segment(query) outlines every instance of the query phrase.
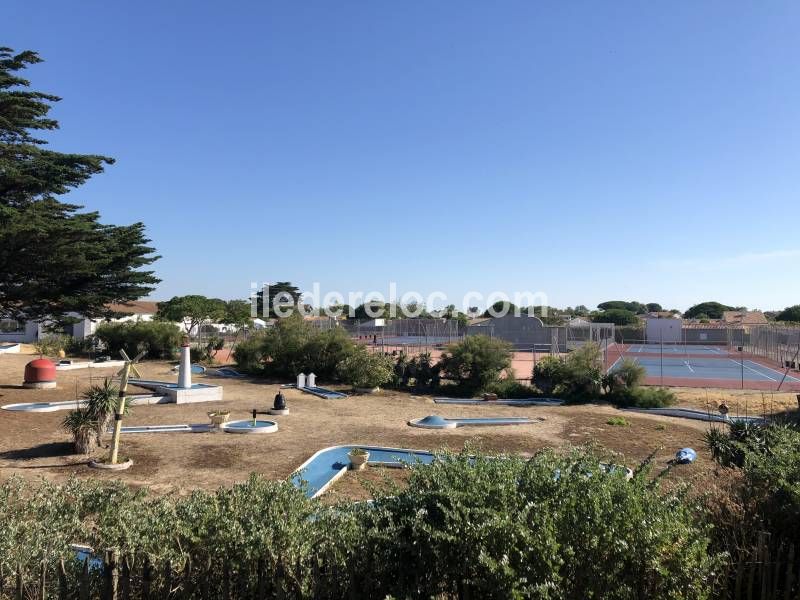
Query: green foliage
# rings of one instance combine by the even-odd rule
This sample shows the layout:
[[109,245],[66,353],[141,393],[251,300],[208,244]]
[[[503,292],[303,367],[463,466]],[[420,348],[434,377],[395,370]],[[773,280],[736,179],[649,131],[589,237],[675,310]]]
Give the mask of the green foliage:
[[488,318],[507,315],[514,314],[517,309],[516,305],[508,301],[497,301],[490,306],[483,314],[482,316]]
[[532,387],[517,381],[511,378],[505,378],[489,384],[482,391],[486,393],[492,393],[497,394],[498,398],[513,399],[526,399],[535,397],[539,395],[538,391]]
[[219,322],[225,324],[234,326],[240,328],[250,325],[252,321],[251,312],[251,306],[250,302],[243,300],[229,300],[224,303],[224,310]]
[[264,368],[262,347],[264,343],[264,333],[260,332],[250,336],[245,340],[238,342],[233,351],[233,357],[238,369],[244,372],[256,374],[262,372]]
[[62,422],[62,427],[67,431],[72,434],[73,438],[74,449],[77,454],[90,454],[91,440],[96,434],[98,427],[97,421],[93,413],[86,408],[79,408],[69,412]]
[[323,378],[335,376],[337,365],[356,351],[357,346],[343,329],[335,328],[323,331],[304,321],[298,313],[277,321],[274,327],[247,340],[238,344],[234,352],[234,358],[241,369],[253,373],[258,373],[278,377],[294,377],[301,372],[313,372],[318,376]]
[[105,323],[98,326],[95,335],[109,354],[117,357],[123,348],[132,357],[144,350],[149,358],[172,358],[181,342],[181,333],[179,328],[172,323],[154,321],[152,322],[139,322]]
[[37,136],[38,132],[58,129],[58,122],[47,116],[53,103],[61,100],[56,96],[31,90],[29,81],[19,76],[19,72],[42,61],[35,52],[27,51],[16,54],[8,47],[0,50],[0,204],[0,314],[20,320],[46,319],[67,323],[73,311],[89,317],[110,316],[106,304],[140,298],[148,294],[159,280],[150,271],[142,270],[158,258],[149,246],[141,222],[126,227],[100,224],[98,212],[80,212],[81,206],[59,202],[56,198],[78,188],[114,160],[100,155],[69,154],[44,149],[46,142]]
[[[91,385],[88,389],[83,392],[82,397],[86,402],[85,407],[85,411],[88,415],[95,423],[95,432],[97,444],[100,447],[103,434],[107,431],[112,419],[118,408],[119,404],[119,390],[108,377],[101,385]],[[125,414],[129,413],[129,403],[126,403]]]
[[675,404],[677,399],[672,391],[667,388],[653,387],[635,387],[618,389],[613,393],[608,395],[606,399],[620,407],[655,408],[667,407]]
[[70,346],[70,337],[62,334],[48,334],[42,336],[33,343],[36,352],[44,356],[54,357],[58,355],[59,351],[64,350]]
[[297,314],[297,306],[301,300],[301,293],[299,289],[290,282],[285,281],[269,284],[267,292],[267,306],[265,311],[264,302],[264,290],[259,291],[256,295],[256,299],[257,315],[264,319],[273,318],[282,318],[293,314]]
[[197,295],[188,295],[184,296],[176,296],[165,302],[159,302],[156,317],[159,321],[176,322],[182,322],[186,332],[189,333],[197,329],[205,322],[215,322],[223,319],[226,314],[226,304],[223,300]]
[[604,473],[598,466],[598,457],[580,451],[563,458],[551,452],[540,453],[528,461],[514,457],[496,460],[466,452],[448,456],[428,467],[413,468],[407,490],[379,499],[367,510],[358,512],[365,528],[361,550],[353,556],[362,572],[370,573],[361,592],[362,597],[487,598],[705,598],[709,596],[710,575],[718,560],[709,553],[707,529],[697,522],[695,508],[681,493],[661,493],[643,472],[628,483],[621,472]]
[[735,310],[735,307],[728,306],[715,301],[709,301],[697,304],[686,310],[683,316],[686,318],[700,318],[701,316],[712,319],[721,319],[724,311]]
[[567,371],[565,363],[560,358],[553,356],[547,356],[536,363],[533,370],[532,378],[532,382],[536,388],[546,395],[553,394],[557,386],[563,382],[567,376]]
[[449,345],[442,354],[440,362],[442,377],[453,380],[456,384],[472,390],[479,391],[498,381],[501,373],[511,366],[511,345],[504,341],[479,335],[465,337],[462,341]]
[[620,390],[638,387],[644,380],[646,376],[646,369],[633,359],[625,358],[615,366],[613,370],[609,371],[603,379],[603,385],[604,389],[607,394],[613,394]]
[[[210,493],[198,490],[187,496],[172,495],[156,497],[114,481],[71,480],[62,486],[11,479],[0,484],[0,570],[12,574],[18,566],[37,574],[42,560],[54,566],[59,557],[69,555],[69,544],[79,540],[97,549],[116,548],[123,554],[181,565],[227,565],[239,584],[252,591],[256,582],[255,564],[262,560],[269,574],[284,573],[286,587],[275,596],[303,597],[358,598],[602,598],[611,600],[637,598],[706,598],[719,560],[709,548],[708,529],[702,522],[705,512],[680,489],[662,490],[648,475],[646,466],[629,482],[620,470],[608,471],[600,467],[601,455],[577,450],[565,456],[546,451],[527,459],[511,456],[498,460],[469,451],[443,455],[431,466],[412,466],[408,488],[377,496],[373,503],[328,507],[308,499],[290,483],[269,481],[255,475],[245,482]],[[222,577],[203,580],[204,597],[222,597]]]
[[638,318],[635,312],[624,309],[613,308],[592,314],[592,321],[603,323],[612,323],[621,326],[633,325],[638,322]]
[[[627,301],[615,300],[613,301],[608,301],[598,304],[598,309],[602,311],[617,310],[622,310],[637,314],[643,314],[650,310],[649,306],[636,301]],[[659,306],[656,303],[655,306]]]
[[664,310],[662,306],[658,303],[648,303],[647,302],[646,307],[647,312],[661,312]]
[[568,354],[565,363],[565,377],[554,391],[558,395],[574,401],[583,400],[596,400],[599,395],[602,381],[603,365],[602,353],[597,345],[593,343],[587,343]]
[[628,427],[632,424],[623,417],[610,417],[605,423],[612,426],[623,427]]
[[779,321],[800,322],[800,304],[788,307],[781,311],[775,316],[775,320]]
[[394,365],[391,358],[378,353],[370,353],[364,346],[359,346],[354,352],[337,364],[337,373],[341,380],[357,388],[374,388],[385,384],[392,380]]

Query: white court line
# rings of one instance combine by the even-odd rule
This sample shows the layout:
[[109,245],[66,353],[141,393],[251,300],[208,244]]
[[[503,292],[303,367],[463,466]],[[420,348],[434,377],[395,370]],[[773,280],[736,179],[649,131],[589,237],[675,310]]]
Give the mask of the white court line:
[[693,373],[695,372],[690,365],[688,361],[684,361],[684,363],[691,373]]
[[747,369],[757,374],[770,380],[770,381],[777,382],[777,380],[747,365],[740,361],[737,361],[733,359],[728,359],[732,362],[737,365],[742,366]]
[[709,350],[713,353],[720,354],[724,353],[723,352],[717,348],[709,347],[704,347],[704,349]]

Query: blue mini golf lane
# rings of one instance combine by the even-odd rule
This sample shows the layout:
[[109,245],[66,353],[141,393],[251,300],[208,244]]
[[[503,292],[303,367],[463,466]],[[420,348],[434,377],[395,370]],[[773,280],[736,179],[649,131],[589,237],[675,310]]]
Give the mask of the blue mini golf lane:
[[[703,379],[723,379],[738,380],[743,377],[747,381],[763,381],[780,382],[783,377],[783,373],[750,360],[744,360],[743,365],[740,360],[725,357],[715,358],[682,358],[665,356],[662,360],[660,357],[630,357],[637,363],[645,367],[648,378],[666,377]],[[800,379],[788,375],[785,382],[800,382]],[[610,369],[613,370],[622,362],[618,360]]]
[[452,429],[465,426],[501,426],[527,424],[535,422],[527,417],[497,417],[469,418],[447,418],[436,415],[430,415],[422,418],[409,420],[408,426],[431,429]]
[[361,448],[369,452],[368,464],[395,466],[418,463],[431,464],[435,458],[434,454],[424,451],[404,449],[366,446],[346,445],[348,446],[334,446],[320,450],[299,467],[291,477],[291,482],[299,488],[306,484],[306,494],[310,499],[320,495],[335,481],[347,471],[349,463],[348,453],[355,448]]

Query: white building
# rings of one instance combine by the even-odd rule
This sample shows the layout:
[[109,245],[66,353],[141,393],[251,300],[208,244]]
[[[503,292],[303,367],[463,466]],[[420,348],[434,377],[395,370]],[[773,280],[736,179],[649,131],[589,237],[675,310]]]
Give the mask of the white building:
[[661,313],[655,313],[644,316],[646,326],[645,329],[645,336],[647,343],[653,343],[657,344],[663,342],[673,343],[682,341],[683,320],[673,315]]

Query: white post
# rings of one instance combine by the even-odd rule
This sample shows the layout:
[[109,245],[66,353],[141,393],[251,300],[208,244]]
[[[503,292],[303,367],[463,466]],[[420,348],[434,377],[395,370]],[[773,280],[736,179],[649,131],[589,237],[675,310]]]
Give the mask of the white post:
[[307,377],[307,386],[312,388],[317,386],[316,385],[315,378],[316,377],[314,373],[312,371]]
[[184,389],[188,389],[192,387],[190,352],[188,336],[183,341],[180,352],[180,361],[178,381],[178,388]]
[[306,375],[302,373],[300,373],[297,377],[297,383],[296,385],[297,389],[302,389],[306,387]]

